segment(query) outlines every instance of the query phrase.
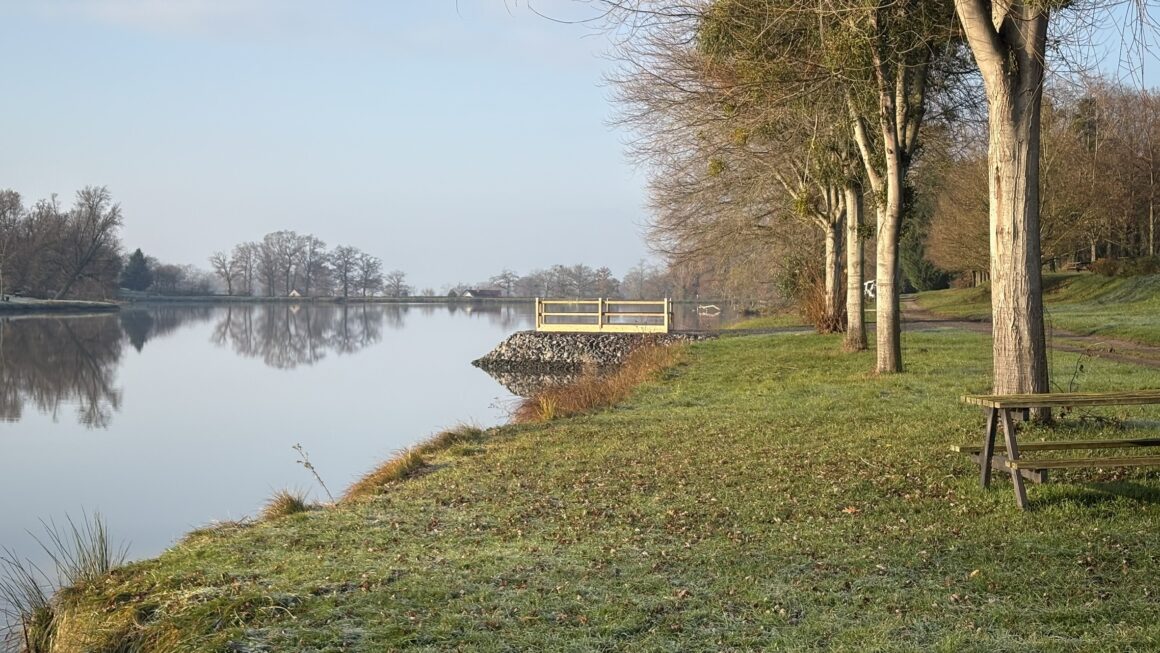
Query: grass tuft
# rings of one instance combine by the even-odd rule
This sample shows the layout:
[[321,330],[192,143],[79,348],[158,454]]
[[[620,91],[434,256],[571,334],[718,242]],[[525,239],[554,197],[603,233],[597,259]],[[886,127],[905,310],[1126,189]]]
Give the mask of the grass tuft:
[[261,515],[263,520],[270,520],[310,511],[310,506],[307,501],[304,493],[296,491],[292,492],[288,490],[279,490],[269,500],[264,507]]
[[655,379],[661,371],[677,364],[683,359],[686,347],[676,345],[662,346],[650,345],[637,348],[612,372],[607,374],[595,369],[588,370],[577,380],[569,384],[548,387],[522,401],[514,411],[513,418],[514,423],[542,422],[584,413],[611,406],[627,398],[637,386],[645,382]]
[[10,549],[4,549],[0,557],[0,616],[3,620],[0,630],[0,649],[35,653],[48,650],[50,643],[48,624],[52,621],[53,614],[50,593],[46,588],[50,586],[48,577],[33,564],[19,558]]
[[90,518],[86,513],[79,524],[70,517],[66,517],[67,525],[58,527],[55,522],[41,522],[45,530],[44,539],[35,538],[54,565],[56,573],[55,580],[30,561],[20,559],[6,548],[0,557],[0,614],[5,622],[0,628],[0,644],[23,653],[39,653],[51,649],[57,606],[68,593],[80,591],[102,579],[124,563],[127,553],[126,547],[113,548],[104,521],[97,512]]
[[70,517],[66,517],[67,525],[59,527],[53,522],[43,523],[46,533],[46,540],[37,540],[41,547],[53,562],[62,586],[79,587],[96,582],[124,563],[127,555],[127,547],[114,548],[111,544],[105,522],[97,512],[90,520],[86,514],[79,524]]
[[484,433],[483,429],[475,425],[467,424],[461,424],[437,434],[416,446],[414,450],[423,456],[429,456],[449,449],[458,445],[479,443],[483,439]]
[[395,457],[387,461],[361,478],[349,488],[340,500],[340,504],[363,498],[372,497],[382,493],[388,485],[412,477],[428,464],[418,449],[413,448],[402,451]]

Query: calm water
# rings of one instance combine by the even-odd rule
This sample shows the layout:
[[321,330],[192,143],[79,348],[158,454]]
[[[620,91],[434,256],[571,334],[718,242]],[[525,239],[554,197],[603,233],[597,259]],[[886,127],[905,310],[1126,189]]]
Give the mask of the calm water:
[[532,325],[531,305],[477,308],[449,305],[292,306],[280,305],[164,306],[128,309],[117,315],[21,318],[0,320],[0,545],[39,562],[44,560],[28,531],[43,533],[40,521],[100,511],[115,538],[128,542],[133,559],[157,554],[189,530],[212,522],[255,515],[275,489],[301,489],[324,501],[325,495],[291,447],[300,442],[331,491],[336,495],[375,464],[436,431],[464,420],[488,426],[504,421],[513,395],[469,362],[485,353],[507,335]]

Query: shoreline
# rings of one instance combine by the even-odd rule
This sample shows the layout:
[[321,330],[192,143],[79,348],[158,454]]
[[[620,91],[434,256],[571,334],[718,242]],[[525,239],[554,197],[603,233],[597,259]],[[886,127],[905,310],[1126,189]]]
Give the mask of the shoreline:
[[505,297],[500,298],[416,297],[288,297],[271,297],[228,295],[190,296],[162,296],[126,296],[121,300],[129,305],[170,304],[226,304],[247,303],[296,304],[332,304],[336,305],[381,304],[419,305],[428,304],[463,304],[468,305],[491,304],[526,304],[534,302],[534,298]]
[[74,300],[36,300],[18,299],[9,301],[0,301],[0,317],[12,315],[25,315],[45,313],[57,314],[62,313],[86,314],[95,313],[108,313],[120,311],[122,307],[119,303],[100,301]]

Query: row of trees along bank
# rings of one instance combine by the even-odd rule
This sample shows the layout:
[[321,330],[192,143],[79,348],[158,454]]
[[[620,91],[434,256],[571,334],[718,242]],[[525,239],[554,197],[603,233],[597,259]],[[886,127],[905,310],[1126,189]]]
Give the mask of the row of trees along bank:
[[[806,252],[819,251],[822,324],[847,330],[845,347],[856,350],[867,346],[862,316],[863,241],[874,234],[877,289],[876,370],[881,373],[902,371],[899,311],[900,247],[907,220],[919,204],[915,175],[923,156],[922,142],[935,136],[951,140],[970,138],[970,121],[984,125],[990,242],[987,268],[992,284],[994,332],[994,392],[1044,392],[1048,390],[1041,290],[1040,203],[1040,107],[1044,87],[1048,12],[1082,12],[1083,4],[1062,8],[1027,1],[933,0],[801,3],[794,0],[606,0],[600,3],[618,36],[620,68],[614,79],[622,109],[621,120],[637,133],[633,153],[651,167],[652,243],[675,263],[687,267],[735,264],[752,267],[755,260],[808,261],[793,245],[806,242]],[[844,308],[841,276],[843,248],[846,270]],[[874,212],[872,227],[863,216],[864,207]]]

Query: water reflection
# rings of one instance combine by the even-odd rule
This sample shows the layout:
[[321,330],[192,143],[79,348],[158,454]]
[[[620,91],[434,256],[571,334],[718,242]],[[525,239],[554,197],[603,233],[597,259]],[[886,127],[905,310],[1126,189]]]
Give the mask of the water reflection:
[[59,317],[0,320],[0,418],[9,421],[20,421],[27,403],[57,420],[62,404],[76,404],[78,422],[91,428],[106,428],[121,405],[122,393],[116,385],[115,375],[122,352],[122,330],[116,316],[103,315],[87,317]]
[[170,335],[183,326],[191,323],[208,321],[213,318],[216,309],[211,306],[187,305],[156,305],[147,307],[136,307],[125,309],[119,313],[120,325],[125,337],[137,352],[141,352],[147,341],[151,339]]
[[384,322],[392,328],[402,328],[406,306],[324,306],[265,304],[225,307],[211,335],[211,341],[218,346],[230,346],[239,356],[261,359],[266,365],[278,369],[293,369],[303,365],[313,365],[324,359],[332,351],[341,354],[354,353],[381,340]]
[[[211,322],[209,341],[242,357],[259,360],[271,369],[288,370],[317,364],[330,355],[352,355],[383,340],[384,329],[402,330],[412,312],[426,319],[438,313],[483,321],[508,333],[523,327],[529,318],[529,306],[486,304],[254,304],[217,305],[157,305],[130,307],[115,315],[83,316],[8,317],[0,321],[0,420],[20,421],[29,407],[58,420],[62,408],[75,407],[77,422],[89,428],[107,428],[122,405],[122,391],[116,377],[126,344],[140,354],[151,340],[163,338],[193,324]],[[564,383],[572,379],[573,372],[528,375],[490,372],[514,394],[526,396],[544,385]],[[676,312],[679,327],[712,329],[721,318],[701,315],[687,307]]]
[[537,370],[515,370],[476,365],[512,394],[521,397],[530,397],[549,387],[569,384],[575,382],[586,372],[593,372],[600,373],[600,368],[591,368],[585,369],[578,367],[548,368]]
[[153,339],[163,338],[193,324],[212,322],[209,341],[242,357],[260,360],[271,369],[288,370],[317,364],[331,354],[352,355],[382,340],[384,329],[402,330],[411,310],[426,318],[440,312],[482,320],[507,332],[521,327],[529,314],[526,306],[434,304],[252,304],[208,305],[163,304],[129,307],[115,315],[10,317],[0,320],[0,420],[20,421],[29,405],[56,420],[63,407],[76,406],[78,422],[90,428],[107,428],[122,404],[122,393],[115,378],[126,344],[140,354]]

